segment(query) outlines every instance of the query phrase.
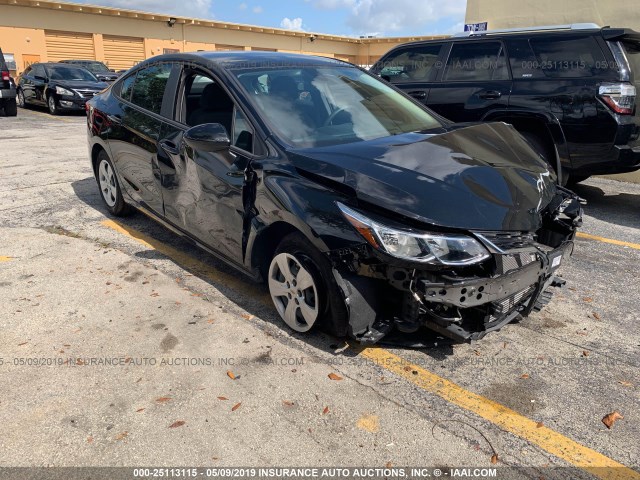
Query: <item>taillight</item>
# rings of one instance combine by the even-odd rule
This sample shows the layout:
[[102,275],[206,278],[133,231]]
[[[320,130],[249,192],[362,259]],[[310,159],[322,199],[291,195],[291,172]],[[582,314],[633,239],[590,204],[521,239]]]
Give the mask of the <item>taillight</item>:
[[609,106],[616,113],[624,115],[629,115],[634,114],[636,94],[636,87],[627,83],[616,83],[614,84],[604,84],[599,87],[599,94],[603,102]]
[[9,71],[2,71],[1,73],[3,82],[4,81],[10,81],[10,76]]

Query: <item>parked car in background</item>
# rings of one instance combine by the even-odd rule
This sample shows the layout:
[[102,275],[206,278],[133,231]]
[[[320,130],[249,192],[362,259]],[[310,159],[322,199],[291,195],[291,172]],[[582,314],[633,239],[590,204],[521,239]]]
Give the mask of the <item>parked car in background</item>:
[[73,65],[85,68],[91,72],[101,81],[105,82],[110,83],[116,80],[120,75],[113,70],[109,69],[105,64],[99,61],[87,60],[62,60],[60,63],[72,64]]
[[107,83],[99,81],[91,72],[83,68],[59,63],[35,63],[28,67],[19,78],[17,89],[18,105],[24,108],[29,105],[39,105],[48,107],[50,113],[55,115],[65,111],[84,110],[86,102],[99,92],[108,87]]
[[636,106],[637,90],[640,85],[640,33],[622,28],[601,28],[591,24],[573,25],[499,31],[473,32],[443,40],[415,42],[396,47],[382,57],[372,70],[441,115],[455,122],[502,121],[512,124],[561,176],[563,183],[581,181],[594,174],[626,173],[640,169],[640,118]]
[[426,327],[459,342],[475,340],[548,303],[552,288],[564,282],[555,276],[559,266],[572,252],[574,235],[582,214],[577,196],[555,184],[555,176],[512,126],[500,123],[470,125],[452,124],[374,76],[346,62],[318,57],[266,52],[221,52],[165,55],[144,61],[87,104],[90,163],[107,210],[121,216],[136,207],[255,279],[265,279],[278,314],[291,329],[303,333],[318,325],[337,335],[349,335],[365,343],[373,343],[395,328],[411,333]]
[[16,89],[14,81],[11,76],[3,54],[0,48],[0,110],[3,110],[6,116],[17,116]]

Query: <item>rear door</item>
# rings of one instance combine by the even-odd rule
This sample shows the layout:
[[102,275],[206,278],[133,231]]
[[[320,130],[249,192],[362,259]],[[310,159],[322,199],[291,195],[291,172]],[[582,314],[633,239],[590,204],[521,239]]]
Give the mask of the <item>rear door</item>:
[[445,66],[441,70],[436,82],[432,84],[427,105],[441,115],[455,122],[482,121],[488,113],[508,109],[511,88],[511,79],[503,44],[500,40],[474,41],[452,42]]
[[439,57],[443,48],[443,43],[414,44],[395,49],[374,66],[373,72],[407,93],[422,103],[426,105],[432,83],[436,77],[440,66]]
[[164,213],[157,162],[160,133],[162,128],[163,118],[164,93],[172,73],[172,63],[159,63],[150,65],[125,78],[120,87],[118,113],[109,118],[112,125],[109,135],[109,143],[117,171],[124,180],[123,187],[140,205],[160,215]]

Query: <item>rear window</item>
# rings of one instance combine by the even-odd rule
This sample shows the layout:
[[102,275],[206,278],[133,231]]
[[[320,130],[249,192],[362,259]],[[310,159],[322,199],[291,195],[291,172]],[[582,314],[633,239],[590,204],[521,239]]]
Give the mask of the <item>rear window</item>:
[[558,78],[592,77],[608,67],[608,63],[602,51],[595,38],[590,36],[563,38],[559,37],[553,38],[533,38],[529,41],[535,57],[533,64],[524,66],[531,70],[540,70],[546,77]]
[[392,83],[419,82],[429,81],[431,78],[431,73],[436,65],[442,44],[432,44],[396,50],[375,66],[375,72],[386,80]]
[[509,79],[509,74],[507,69],[503,47],[500,42],[465,42],[463,43],[454,43],[445,70],[443,81],[478,81],[505,80]]
[[622,43],[629,65],[631,71],[635,82],[640,82],[640,42],[626,41]]

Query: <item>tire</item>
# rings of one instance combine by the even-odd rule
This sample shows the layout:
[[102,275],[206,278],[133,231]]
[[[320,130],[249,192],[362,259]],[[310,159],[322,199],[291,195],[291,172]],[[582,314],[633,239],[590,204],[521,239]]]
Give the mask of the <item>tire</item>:
[[27,108],[27,104],[25,99],[23,91],[20,88],[17,93],[17,105],[21,108]]
[[519,133],[529,142],[533,149],[557,174],[557,163],[554,149],[537,134],[535,133],[525,131]]
[[12,99],[7,99],[4,104],[4,111],[6,116],[9,117],[13,117],[17,116],[17,106],[16,99],[14,98]]
[[112,162],[104,150],[101,150],[98,154],[96,162],[96,179],[101,193],[101,197],[111,215],[122,217],[131,214],[133,210],[132,207],[125,202],[122,193]]
[[60,111],[57,100],[56,100],[54,95],[53,94],[49,94],[48,96],[47,94],[47,104],[49,112],[52,115],[59,115]]
[[275,251],[268,270],[267,280],[269,291],[277,311],[284,322],[295,331],[303,333],[317,327],[333,335],[343,336],[347,333],[348,312],[341,292],[334,278],[331,263],[300,233],[293,233],[284,238]]

